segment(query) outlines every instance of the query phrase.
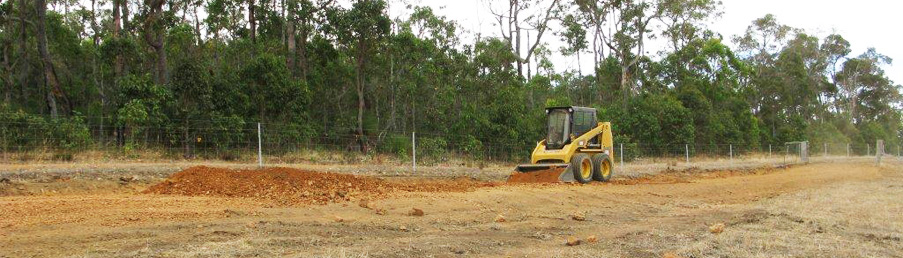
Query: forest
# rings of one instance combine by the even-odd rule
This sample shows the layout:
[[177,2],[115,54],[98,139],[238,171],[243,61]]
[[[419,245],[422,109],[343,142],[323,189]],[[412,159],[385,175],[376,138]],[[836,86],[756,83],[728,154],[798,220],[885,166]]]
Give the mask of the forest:
[[[140,149],[139,140],[152,138],[189,156],[194,148],[231,148],[245,145],[259,122],[280,134],[270,141],[291,145],[300,142],[328,144],[366,153],[406,153],[412,132],[419,134],[418,144],[465,153],[525,156],[546,131],[544,107],[571,105],[598,108],[601,121],[612,121],[617,142],[652,146],[733,144],[752,151],[793,141],[810,141],[814,147],[824,143],[864,145],[885,139],[889,151],[903,143],[901,86],[890,80],[882,68],[893,60],[874,49],[855,54],[842,35],[817,36],[781,23],[780,18],[766,13],[749,23],[743,35],[721,35],[706,26],[723,14],[718,0],[513,0],[477,7],[491,13],[498,31],[481,35],[468,34],[458,22],[427,7],[380,0],[362,0],[345,3],[331,0],[6,0],[0,3],[0,131],[3,146],[73,148],[98,145]],[[577,60],[593,60],[593,69],[557,69],[551,60],[553,53]],[[389,5],[403,5],[409,15],[390,17]],[[664,48],[648,50],[654,40]],[[564,47],[550,47],[549,41],[561,42]]]

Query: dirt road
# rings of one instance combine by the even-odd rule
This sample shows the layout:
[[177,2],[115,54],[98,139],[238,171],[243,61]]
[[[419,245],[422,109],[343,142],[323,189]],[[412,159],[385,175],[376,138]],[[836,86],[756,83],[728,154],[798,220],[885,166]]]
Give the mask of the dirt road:
[[[890,164],[879,168],[869,163],[823,163],[749,175],[713,174],[676,180],[672,177],[653,178],[629,184],[552,185],[522,184],[485,187],[466,192],[414,193],[361,203],[357,200],[326,205],[283,206],[259,199],[142,194],[134,192],[94,192],[87,194],[0,197],[0,256],[236,256],[421,257],[495,256],[504,257],[592,257],[601,256],[660,257],[671,254],[688,257],[715,256],[818,256],[823,253],[839,256],[903,256],[903,200],[903,171]],[[711,233],[711,226],[724,223],[724,233]],[[569,237],[582,242],[574,247],[565,245]],[[410,214],[414,208],[424,211],[422,217]]]

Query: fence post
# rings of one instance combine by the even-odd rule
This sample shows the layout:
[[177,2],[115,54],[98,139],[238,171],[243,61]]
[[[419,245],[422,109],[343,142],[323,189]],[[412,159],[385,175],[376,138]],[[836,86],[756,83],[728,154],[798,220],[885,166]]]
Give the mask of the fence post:
[[685,148],[686,162],[687,163],[689,164],[690,163],[689,158],[689,151],[688,144],[685,144]]
[[624,164],[623,158],[624,154],[623,149],[623,143],[620,143],[620,149],[619,153],[620,161],[620,166],[623,166]]
[[847,156],[850,157],[851,157],[851,147],[849,142],[847,145]]
[[413,172],[416,172],[416,132],[412,132],[412,166]]
[[824,143],[824,157],[827,157],[828,156],[828,152],[827,150],[828,146],[827,143]]
[[869,156],[871,155],[870,148],[870,144],[867,144],[867,155],[865,156]]
[[769,153],[768,157],[771,158],[772,156],[772,146],[773,145],[769,144]]
[[884,151],[884,144],[883,140],[877,140],[876,145],[876,165],[880,165],[881,163],[882,156]]
[[729,146],[730,160],[732,166],[733,164],[733,157],[732,144],[730,144]]
[[257,123],[258,139],[258,164],[261,169],[263,167],[262,148],[262,144],[261,127],[261,123]]

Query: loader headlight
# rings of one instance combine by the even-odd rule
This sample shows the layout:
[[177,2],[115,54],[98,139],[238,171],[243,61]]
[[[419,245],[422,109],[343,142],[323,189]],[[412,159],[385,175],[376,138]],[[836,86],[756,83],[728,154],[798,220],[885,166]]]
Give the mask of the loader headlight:
[[578,144],[581,146],[584,146],[584,141],[580,141]]
[[607,155],[609,155],[609,150],[604,150],[603,153]]

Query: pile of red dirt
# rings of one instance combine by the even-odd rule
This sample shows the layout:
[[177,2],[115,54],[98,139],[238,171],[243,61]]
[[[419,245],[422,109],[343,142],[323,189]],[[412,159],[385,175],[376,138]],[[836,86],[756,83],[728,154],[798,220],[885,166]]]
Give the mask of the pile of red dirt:
[[536,171],[523,173],[519,172],[513,172],[509,177],[507,181],[509,183],[555,183],[560,182],[559,178],[562,172],[566,169],[560,168],[558,169],[551,169],[540,171]]
[[289,168],[268,168],[252,170],[238,170],[200,166],[195,166],[174,174],[164,181],[145,190],[145,193],[186,195],[195,196],[244,197],[271,200],[281,204],[324,204],[332,202],[349,201],[356,199],[374,199],[383,198],[391,194],[409,192],[458,192],[471,191],[480,187],[494,186],[496,184],[475,181],[468,179],[442,180],[387,180],[373,177],[311,171]]

